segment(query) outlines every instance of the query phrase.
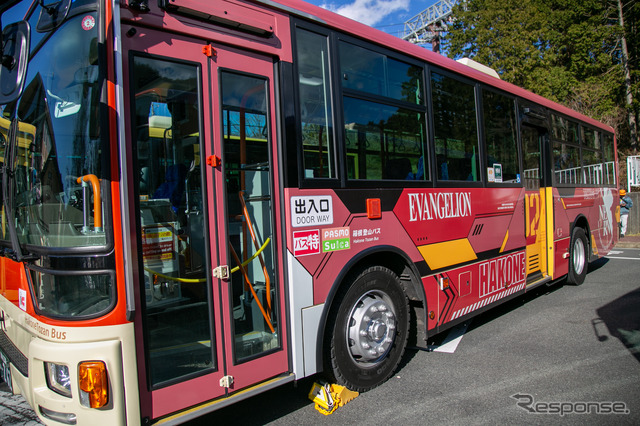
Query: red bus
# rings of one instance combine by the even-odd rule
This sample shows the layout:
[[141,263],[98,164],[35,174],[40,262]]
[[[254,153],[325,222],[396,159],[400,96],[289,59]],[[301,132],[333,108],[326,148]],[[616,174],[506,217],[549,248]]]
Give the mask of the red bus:
[[350,20],[297,0],[122,0],[63,0],[53,3],[29,0],[4,2],[1,8],[3,58],[0,72],[2,204],[0,249],[0,372],[13,391],[21,394],[47,424],[124,424],[181,422],[299,378],[319,373],[353,390],[365,391],[383,383],[398,366],[410,336],[425,347],[427,338],[538,286],[563,278],[576,285],[583,282],[590,261],[607,253],[616,243],[618,202],[614,129],[503,81]]

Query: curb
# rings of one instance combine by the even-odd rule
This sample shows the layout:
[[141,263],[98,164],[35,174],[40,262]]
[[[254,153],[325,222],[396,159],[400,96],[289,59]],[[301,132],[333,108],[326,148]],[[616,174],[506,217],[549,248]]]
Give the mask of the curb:
[[640,248],[640,235],[636,234],[632,235],[628,235],[624,238],[620,238],[618,242],[615,246],[617,248]]

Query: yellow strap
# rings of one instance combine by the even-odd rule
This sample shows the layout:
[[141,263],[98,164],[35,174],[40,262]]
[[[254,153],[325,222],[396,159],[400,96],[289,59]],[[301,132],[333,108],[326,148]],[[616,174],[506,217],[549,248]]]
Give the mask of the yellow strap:
[[[197,283],[206,282],[206,278],[198,279],[189,279],[185,278],[173,277],[166,275],[160,273],[145,267],[144,270],[150,273],[159,277],[174,281],[185,283]],[[267,246],[270,242],[270,238],[267,238],[265,242],[254,255],[241,264],[244,268],[259,255]],[[230,272],[233,273],[239,271],[239,266],[235,266]]]
[[144,270],[150,273],[159,277],[174,281],[185,283],[197,283],[206,282],[206,278],[198,279],[189,279],[185,278],[173,277],[159,273],[150,269],[144,266]]
[[[269,243],[271,238],[267,238],[265,242],[258,250],[254,255],[242,263],[242,266],[245,267],[258,256],[259,256],[262,251],[264,251],[264,250]],[[230,272],[230,273],[234,273],[240,269],[239,266],[235,266],[237,267],[232,268]]]

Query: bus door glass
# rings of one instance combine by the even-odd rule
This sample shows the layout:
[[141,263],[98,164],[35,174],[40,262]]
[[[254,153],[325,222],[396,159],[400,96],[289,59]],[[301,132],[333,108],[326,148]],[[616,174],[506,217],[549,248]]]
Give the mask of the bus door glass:
[[130,174],[133,207],[130,220],[137,234],[137,240],[133,248],[137,254],[137,281],[139,296],[137,329],[139,373],[143,417],[155,418],[227,394],[227,389],[219,384],[225,373],[221,333],[220,301],[217,281],[211,277],[211,258],[217,258],[217,229],[209,227],[208,217],[216,210],[215,200],[206,198],[205,194],[212,192],[212,184],[207,179],[206,161],[211,141],[209,68],[208,58],[202,54],[202,42],[173,35],[170,43],[166,43],[167,34],[139,28],[134,34],[142,34],[123,39],[127,56],[130,105],[129,144],[125,147],[133,165]]
[[546,133],[541,129],[523,124],[521,133],[524,164],[525,208],[525,232],[526,242],[527,272],[528,282],[534,281],[545,276],[547,271],[546,242],[546,220],[545,195],[543,167],[542,145]]
[[173,35],[170,45],[163,42],[167,35],[144,29],[144,37],[129,37],[131,95],[133,183],[138,208],[136,224],[144,351],[138,357],[144,360],[153,418],[205,401],[232,393],[288,371],[282,320],[283,289],[277,270],[282,267],[276,260],[278,198],[274,196],[274,128],[274,65],[272,59],[216,46],[214,56],[203,55],[203,42]]
[[221,159],[221,165],[213,169],[217,196],[216,205],[223,207],[220,201],[224,198],[224,208],[218,208],[218,220],[221,273],[229,272],[221,281],[221,296],[223,304],[227,374],[233,378],[235,390],[274,376],[287,370],[288,364],[283,340],[282,309],[283,291],[276,254],[278,228],[275,219],[281,216],[275,210],[279,205],[274,179],[277,162],[274,147],[275,116],[274,111],[274,65],[272,59],[214,45],[217,53],[215,62],[216,70],[212,72],[213,86],[220,89],[214,103],[214,110],[219,112],[214,119],[214,154]]

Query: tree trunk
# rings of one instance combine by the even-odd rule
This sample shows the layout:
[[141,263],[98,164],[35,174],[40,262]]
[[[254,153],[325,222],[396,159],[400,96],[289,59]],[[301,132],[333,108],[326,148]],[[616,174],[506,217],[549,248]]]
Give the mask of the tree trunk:
[[622,0],[617,0],[618,11],[619,15],[619,24],[622,28],[621,45],[622,43],[622,60],[624,71],[625,95],[628,112],[628,119],[630,130],[630,141],[633,154],[637,154],[638,150],[638,136],[635,112],[633,108],[633,98],[631,78],[628,60],[628,51],[624,26],[623,11]]

